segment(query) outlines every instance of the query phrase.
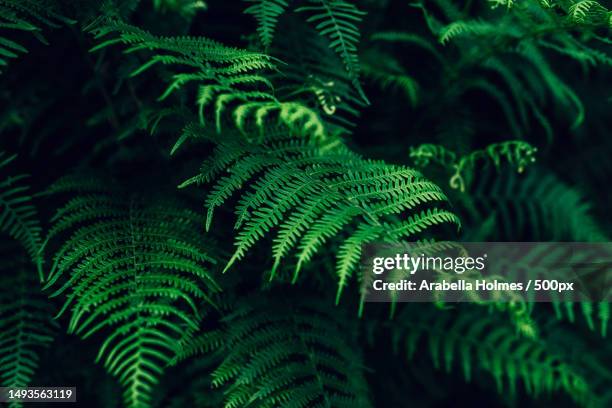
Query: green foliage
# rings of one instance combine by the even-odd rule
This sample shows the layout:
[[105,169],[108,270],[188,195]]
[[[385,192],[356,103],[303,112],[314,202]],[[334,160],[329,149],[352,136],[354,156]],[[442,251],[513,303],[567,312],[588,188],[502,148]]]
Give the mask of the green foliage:
[[42,269],[43,259],[40,253],[42,240],[41,235],[42,229],[39,222],[36,209],[32,203],[32,198],[28,193],[29,187],[22,182],[28,175],[20,175],[14,176],[6,174],[6,170],[10,163],[15,160],[16,156],[8,156],[4,153],[0,151],[0,168],[5,174],[0,183],[0,231],[10,236],[14,239],[21,243],[37,267],[40,279],[42,280]]
[[90,29],[98,40],[115,34],[119,36],[102,42],[91,50],[99,50],[117,42],[121,42],[130,46],[126,53],[147,49],[156,52],[147,61],[131,73],[131,76],[139,75],[156,63],[184,66],[196,72],[174,74],[170,84],[158,99],[163,101],[175,91],[195,81],[200,84],[197,101],[200,123],[205,124],[205,109],[214,104],[214,117],[217,131],[221,132],[224,112],[232,108],[235,126],[246,135],[253,124],[258,131],[263,131],[265,123],[272,115],[291,130],[298,131],[316,138],[324,138],[327,132],[326,126],[316,111],[299,102],[281,102],[274,96],[272,83],[264,76],[259,75],[260,70],[275,69],[275,60],[267,55],[224,46],[211,40],[191,38],[166,38],[154,36],[140,29],[115,20],[104,20],[91,25]]
[[407,308],[398,318],[392,329],[395,350],[403,349],[410,360],[421,347],[428,347],[434,367],[449,372],[457,366],[461,370],[466,381],[472,380],[475,371],[482,371],[492,376],[499,392],[505,394],[511,399],[515,398],[520,383],[527,392],[535,397],[560,390],[567,393],[577,402],[588,405],[594,398],[585,380],[577,368],[564,361],[564,356],[551,353],[543,341],[522,337],[517,334],[513,326],[500,324],[497,317],[484,315],[465,309],[459,314],[454,314],[449,311],[441,312],[432,308],[415,315]]
[[[551,97],[562,108],[574,113],[573,129],[584,122],[584,105],[577,93],[551,67],[549,51],[553,51],[587,66],[609,65],[612,60],[599,44],[608,42],[597,34],[593,31],[610,22],[603,22],[603,6],[594,1],[568,2],[542,2],[535,0],[516,2],[504,2],[504,8],[499,8],[490,13],[487,19],[467,19],[457,7],[444,0],[436,0],[437,5],[444,10],[444,18],[452,21],[447,23],[430,12],[424,2],[415,5],[423,11],[429,28],[442,44],[446,46],[453,44],[457,47],[460,57],[457,63],[448,64],[449,78],[463,77],[461,83],[451,84],[458,96],[471,89],[477,89],[486,93],[499,104],[513,129],[514,136],[520,136],[526,125],[529,112],[547,133],[549,141],[552,137],[550,120],[540,106],[542,98]],[[481,75],[472,80],[465,75],[473,68],[490,70],[498,75],[505,88],[494,82],[483,82]],[[521,60],[525,64],[513,64],[508,62],[508,56]],[[575,31],[583,33],[583,42],[570,34]]]
[[[452,41],[457,37],[469,35],[470,36],[478,36],[486,38],[496,35],[499,31],[499,27],[492,23],[475,20],[467,22],[463,21],[456,21],[442,28],[439,34],[439,42],[444,45]],[[508,32],[503,33],[512,37],[515,34],[508,28]]]
[[261,70],[271,69],[275,67],[274,61],[267,55],[236,48],[225,46],[218,42],[201,37],[197,38],[183,37],[168,37],[156,36],[142,29],[123,22],[117,17],[110,16],[101,18],[89,25],[88,30],[101,42],[90,51],[96,51],[117,43],[122,43],[130,47],[124,52],[129,53],[144,50],[149,50],[155,52],[147,61],[129,75],[134,76],[140,74],[156,64],[187,66],[191,72],[174,74],[171,83],[159,98],[159,100],[165,99],[174,91],[193,81],[218,83],[227,86],[231,86],[243,83],[268,83],[265,78],[254,74]]
[[[467,230],[465,239],[469,241],[500,241],[517,240],[527,236],[535,240],[557,242],[608,242],[608,235],[598,224],[592,213],[592,207],[579,190],[567,185],[552,175],[535,169],[521,179],[513,173],[504,172],[490,184],[490,177],[483,177],[476,188],[461,200],[463,220],[473,225],[468,219],[481,221],[475,228]],[[602,337],[606,336],[610,313],[610,302],[570,302],[561,301],[553,303],[555,315],[558,319],[567,318],[570,322],[574,322],[577,308],[592,331],[598,326]],[[538,265],[532,261],[526,261],[531,268]],[[528,260],[534,255],[522,254]],[[560,262],[566,255],[558,254]],[[521,263],[521,259],[517,259],[517,264]]]
[[306,21],[315,25],[316,29],[321,35],[330,38],[330,47],[334,49],[341,57],[347,71],[352,79],[355,86],[364,100],[367,101],[367,98],[363,92],[359,80],[360,67],[357,52],[357,45],[359,41],[360,33],[357,25],[366,13],[359,10],[354,4],[340,0],[310,0],[311,5],[298,8],[296,11],[310,14]]
[[192,17],[200,10],[205,10],[207,6],[206,2],[199,0],[153,0],[153,4],[156,10],[163,12],[168,11],[173,11],[178,13],[185,17]]
[[[569,186],[548,172],[534,169],[522,177],[513,172],[503,172],[492,180],[492,175],[485,173],[473,190],[469,195],[464,197],[461,204],[466,209],[462,211],[464,219],[481,220],[474,231],[472,239],[486,241],[490,240],[503,241],[531,236],[534,240],[557,242],[607,242],[606,234],[593,217],[590,204],[576,187]],[[486,224],[486,219],[493,219],[496,228],[490,229]]]
[[[25,258],[19,259],[19,250],[13,246],[3,247],[0,257],[2,277],[0,289],[0,382],[3,387],[21,387],[34,386],[32,380],[39,365],[41,352],[48,348],[53,340],[57,324],[52,321],[52,310],[46,298],[42,293],[34,271]],[[9,407],[15,408],[23,405],[18,402],[10,402]]]
[[51,188],[52,192],[77,192],[76,196],[56,212],[48,238],[52,240],[64,234],[68,235],[56,251],[46,287],[52,289],[51,297],[65,294],[66,299],[59,314],[70,313],[68,332],[77,334],[85,339],[101,331],[107,332],[96,359],[103,360],[107,371],[118,379],[124,388],[124,400],[127,407],[150,406],[152,393],[166,365],[178,351],[178,340],[197,330],[201,314],[199,310],[202,304],[214,305],[210,295],[220,289],[206,264],[214,261],[201,250],[206,246],[197,232],[199,217],[177,203],[139,198],[128,192],[108,192],[98,179],[96,186],[88,180],[68,179]]
[[416,106],[418,99],[418,92],[419,86],[417,81],[411,76],[407,74],[396,59],[385,54],[377,53],[372,53],[367,56],[364,62],[362,59],[362,65],[364,77],[369,80],[378,85],[381,89],[385,90],[389,89],[403,93],[412,106]]
[[198,100],[200,123],[205,124],[205,108],[214,101],[216,130],[221,134],[223,113],[227,110],[231,102],[238,101],[233,111],[234,124],[248,139],[253,129],[260,135],[256,138],[260,139],[265,130],[266,122],[276,118],[278,122],[284,124],[290,131],[320,139],[326,138],[327,133],[326,126],[317,113],[307,106],[297,102],[281,102],[269,93],[254,91],[238,92],[229,87],[216,85],[200,86]]
[[392,242],[412,237],[437,224],[448,223],[459,225],[459,220],[453,213],[438,207],[423,209],[424,204],[446,202],[446,197],[440,188],[426,179],[418,172],[407,167],[387,164],[383,162],[364,159],[340,145],[317,145],[277,130],[269,129],[266,133],[267,140],[260,143],[250,143],[227,134],[220,140],[211,157],[201,165],[202,172],[182,183],[179,187],[214,182],[206,198],[207,215],[206,230],[210,228],[215,209],[222,205],[245,184],[249,183],[253,188],[243,193],[236,207],[237,219],[234,228],[237,232],[234,253],[226,265],[225,270],[244,257],[256,242],[277,228],[272,247],[273,264],[270,278],[273,278],[283,259],[292,251],[296,250],[293,282],[297,281],[300,271],[329,239],[358,222],[357,229],[347,235],[339,247],[336,266],[339,284],[337,300],[356,268],[363,244],[382,239]]
[[[366,303],[366,288],[373,277],[361,263],[365,245],[408,241],[461,248],[461,241],[547,241],[608,242],[610,235],[610,144],[608,116],[611,14],[607,3],[588,0],[547,0],[433,1],[249,0],[242,2],[205,2],[197,0],[22,1],[0,0],[0,149],[20,155],[0,154],[0,272],[0,385],[76,385],[80,403],[93,407],[125,407],[242,407],[443,406],[462,403],[456,397],[478,392],[474,405],[573,405],[598,408],[610,406],[609,302],[573,302],[559,295],[550,305],[532,303],[515,292],[511,302],[484,300],[475,293],[471,305],[415,305]],[[528,276],[540,267],[532,252],[515,257]],[[406,349],[410,362],[391,352],[391,345]],[[41,296],[34,268],[45,286]],[[547,260],[563,256],[551,249]],[[48,318],[57,305],[56,324]],[[51,43],[43,49],[35,38]],[[465,273],[466,280],[482,276]]]
[[534,155],[538,150],[524,141],[507,141],[505,142],[491,144],[483,149],[476,150],[458,158],[456,153],[448,150],[443,146],[428,144],[421,145],[415,148],[411,148],[410,153],[411,158],[418,167],[426,167],[430,162],[434,162],[454,171],[450,179],[450,186],[455,189],[465,192],[466,186],[470,182],[474,175],[476,164],[479,160],[491,161],[498,170],[503,161],[516,168],[518,173],[522,173],[527,165],[536,161]]
[[[0,27],[4,30],[10,30],[11,34],[16,34],[20,31],[29,32],[41,42],[47,43],[45,38],[41,33],[43,27],[58,28],[62,24],[70,24],[74,22],[59,14],[55,9],[53,3],[49,3],[45,1],[19,0],[2,0],[0,3]],[[3,34],[0,37],[0,67],[5,67],[8,63],[8,59],[12,59],[16,58],[21,54],[28,53],[27,49],[19,43]]]
[[355,121],[364,105],[363,100],[354,86],[352,79],[344,68],[340,57],[329,47],[326,38],[318,35],[315,30],[304,26],[309,35],[305,37],[300,34],[300,30],[294,30],[276,39],[274,53],[283,56],[283,61],[287,64],[282,66],[282,71],[272,77],[276,81],[280,82],[284,85],[276,88],[280,99],[298,101],[316,111],[320,119],[325,125],[327,134],[350,135],[355,127]]
[[609,24],[609,11],[597,1],[589,0],[580,0],[582,1],[577,1],[568,8],[568,19],[572,22],[581,25],[604,26]]
[[[358,45],[360,38],[360,31],[358,25],[367,13],[359,10],[355,4],[339,0],[306,0],[304,5],[296,8],[295,12],[307,14],[306,21],[313,25],[314,29],[323,37],[327,38],[329,42],[329,48],[333,49],[341,59],[347,74],[362,100],[368,104],[368,100],[363,90],[359,79],[361,69],[358,54]],[[258,23],[257,31],[261,42],[267,50],[274,40],[274,33],[280,16],[284,14],[289,5],[290,1],[284,0],[245,0],[250,3],[255,3],[246,9],[245,13],[254,15]]]
[[257,29],[261,42],[267,49],[272,43],[279,16],[284,13],[289,4],[288,0],[244,0],[250,3],[255,3],[245,9],[245,13],[253,15],[257,19],[258,25]]
[[227,331],[224,344],[227,353],[220,365],[212,373],[212,386],[225,386],[225,408],[249,406],[258,407],[372,407],[367,394],[367,384],[364,377],[364,366],[353,342],[354,330],[342,320],[335,310],[314,299],[307,301],[291,302],[273,301],[261,302],[255,299],[249,299],[223,320]]

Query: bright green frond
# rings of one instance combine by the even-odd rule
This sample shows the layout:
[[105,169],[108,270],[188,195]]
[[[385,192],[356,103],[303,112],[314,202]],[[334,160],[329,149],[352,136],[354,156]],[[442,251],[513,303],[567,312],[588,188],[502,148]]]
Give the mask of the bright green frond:
[[[299,272],[327,240],[339,236],[344,231],[377,231],[377,235],[369,238],[383,237],[398,240],[421,233],[432,226],[447,223],[459,225],[459,219],[451,213],[435,206],[445,204],[447,198],[440,188],[425,179],[418,171],[402,166],[390,165],[383,162],[364,159],[339,144],[328,149],[284,133],[268,133],[268,140],[242,145],[249,153],[228,158],[223,147],[235,143],[228,132],[224,135],[220,145],[202,168],[204,173],[191,179],[189,184],[198,180],[211,180],[212,169],[221,169],[220,163],[226,167],[225,174],[216,178],[206,197],[208,212],[206,227],[210,226],[213,210],[226,202],[235,193],[244,189],[236,209],[237,214],[235,248],[225,270],[243,258],[263,238],[274,235],[272,249],[273,261],[271,279],[282,265],[282,261],[293,252],[297,260],[292,281],[297,281]],[[338,296],[356,269],[359,246],[363,240],[355,238],[355,242],[339,252],[337,266],[339,285]],[[397,215],[406,217],[405,221],[397,219]],[[421,212],[416,209],[433,206]]]

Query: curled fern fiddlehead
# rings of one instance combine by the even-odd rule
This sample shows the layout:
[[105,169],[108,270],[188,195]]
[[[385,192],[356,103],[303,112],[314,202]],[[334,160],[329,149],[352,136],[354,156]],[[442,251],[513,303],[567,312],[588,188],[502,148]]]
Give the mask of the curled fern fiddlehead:
[[429,144],[425,144],[417,147],[410,150],[410,156],[416,165],[423,167],[427,166],[430,162],[434,162],[447,168],[453,169],[454,172],[450,179],[450,186],[463,192],[465,192],[467,184],[472,180],[476,165],[479,160],[487,160],[493,163],[498,170],[503,161],[516,169],[520,174],[524,171],[526,166],[535,162],[535,154],[538,149],[523,141],[508,141],[492,144],[480,150],[476,150],[458,158],[456,153],[448,150],[442,146]]

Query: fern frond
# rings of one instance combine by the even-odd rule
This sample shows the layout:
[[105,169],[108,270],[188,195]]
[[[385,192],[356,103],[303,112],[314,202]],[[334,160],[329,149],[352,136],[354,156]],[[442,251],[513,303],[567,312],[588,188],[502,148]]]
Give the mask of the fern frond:
[[384,90],[390,89],[403,93],[412,106],[417,105],[418,97],[419,85],[416,79],[406,73],[395,59],[385,54],[381,54],[375,53],[374,55],[366,54],[362,61],[362,68],[364,77],[377,85]]
[[583,25],[590,25],[597,26],[609,24],[609,11],[597,1],[591,0],[580,0],[571,5],[568,11],[568,17],[572,22]]
[[[34,386],[31,382],[39,364],[41,352],[50,346],[58,325],[52,320],[53,316],[51,306],[40,290],[40,284],[34,277],[27,262],[14,255],[20,252],[13,247],[3,248],[3,252],[0,256],[2,275],[0,290],[0,383],[4,387],[17,388],[21,387]],[[9,407],[13,408],[22,407],[22,402],[10,402]]]
[[493,37],[499,34],[500,30],[499,26],[485,21],[474,20],[472,21],[457,21],[450,24],[442,29],[439,35],[439,42],[444,45],[459,37],[468,35],[472,36]]
[[94,193],[78,194],[57,212],[49,238],[53,241],[60,235],[66,237],[56,251],[46,287],[52,290],[51,297],[65,295],[66,299],[59,314],[70,314],[68,332],[87,338],[99,333],[105,333],[104,341],[99,350],[97,361],[103,360],[106,370],[115,377],[124,388],[124,402],[128,407],[149,407],[152,402],[152,393],[167,364],[180,352],[180,340],[197,330],[201,317],[200,303],[214,305],[211,295],[220,290],[207,264],[215,262],[204,252],[206,245],[198,232],[199,217],[179,203],[165,200],[145,200],[118,192],[107,191]]
[[314,24],[317,31],[323,36],[329,38],[331,47],[340,55],[347,71],[352,79],[355,87],[365,102],[367,98],[361,87],[359,80],[360,68],[357,50],[360,34],[357,24],[359,24],[366,13],[361,11],[353,4],[340,0],[310,0],[311,6],[304,6],[295,10],[298,12],[305,12],[312,15],[306,19],[308,22]]
[[289,303],[251,299],[239,306],[237,310],[225,319],[226,332],[225,357],[213,374],[213,387],[226,386],[225,408],[243,407],[247,405],[255,407],[271,407],[275,406],[292,407],[318,406],[333,407],[370,407],[361,358],[354,346],[350,325],[338,318],[338,314],[314,300],[293,300]]
[[92,52],[119,43],[123,44],[129,47],[124,53],[131,53],[148,49],[154,53],[145,63],[131,73],[132,77],[138,75],[156,64],[184,66],[191,72],[175,73],[170,84],[158,99],[163,100],[175,91],[192,82],[203,83],[218,83],[233,84],[262,70],[275,69],[275,61],[269,55],[226,46],[218,42],[202,37],[167,37],[157,36],[137,27],[125,23],[117,18],[107,17],[99,19],[91,24],[87,28],[100,43],[91,49]]
[[498,170],[503,162],[517,169],[518,173],[522,173],[526,166],[535,162],[535,154],[538,149],[523,141],[504,141],[506,142],[494,143],[489,145],[483,149],[477,150],[458,158],[456,153],[452,152],[441,146],[426,144],[410,149],[410,156],[417,166],[423,167],[432,162],[439,164],[447,168],[454,170],[454,174],[450,179],[450,186],[453,188],[458,188],[461,192],[465,192],[466,186],[472,180],[475,168],[477,162],[483,159],[492,162]]
[[201,0],[153,0],[153,5],[155,9],[161,12],[171,11],[176,12],[183,16],[188,18],[192,17],[196,14],[198,10],[206,10],[207,6],[206,2]]
[[535,397],[560,390],[568,394],[578,403],[588,405],[594,397],[579,370],[566,362],[563,355],[552,353],[547,345],[538,339],[523,337],[517,334],[513,326],[500,320],[491,314],[483,314],[482,311],[462,309],[459,314],[448,311],[441,311],[430,306],[427,310],[419,309],[417,314],[410,308],[406,308],[393,322],[392,333],[395,351],[403,347],[409,359],[413,358],[418,350],[424,347],[428,348],[434,367],[449,371],[458,366],[462,371],[466,381],[471,381],[476,370],[492,375],[499,393],[507,395],[512,399],[516,396],[518,385],[522,384],[527,392]]
[[410,147],[410,157],[416,166],[421,167],[426,167],[431,162],[447,167],[453,166],[457,160],[457,154],[441,145],[429,144],[423,144],[416,147]]
[[299,102],[280,102],[270,93],[258,91],[237,91],[229,87],[213,85],[206,85],[200,87],[197,103],[199,108],[200,123],[205,124],[205,111],[207,107],[214,104],[216,130],[220,133],[222,129],[222,123],[224,111],[233,109],[233,121],[236,127],[246,137],[255,132],[262,134],[270,121],[284,124],[289,131],[316,139],[324,139],[328,136],[327,126],[316,111]]
[[[523,178],[507,172],[496,175],[492,182],[489,177],[479,178],[476,188],[470,192],[470,197],[462,197],[463,217],[469,225],[479,225],[475,230],[466,229],[466,239],[474,241],[495,241],[518,240],[528,237],[532,240],[558,242],[608,242],[608,235],[592,214],[591,206],[578,189],[566,184],[550,173],[534,169]],[[571,322],[575,321],[576,309],[580,312],[591,329],[595,330],[597,326],[602,336],[606,335],[610,315],[608,302],[595,303],[558,301],[553,303],[557,319],[567,318]]]
[[577,320],[576,315],[580,314],[591,331],[599,332],[602,338],[607,337],[608,327],[611,318],[610,311],[610,304],[608,299],[598,302],[582,301],[578,302],[566,301],[556,301],[552,303],[555,315],[558,320],[566,320],[574,324]]
[[[448,78],[462,77],[461,83],[448,84],[456,88],[457,95],[464,93],[470,88],[477,88],[487,93],[499,103],[509,121],[515,137],[524,134],[528,123],[526,114],[530,111],[552,140],[551,121],[544,115],[547,94],[552,96],[559,105],[576,113],[572,128],[577,128],[584,120],[584,106],[578,94],[551,67],[553,61],[545,52],[548,48],[586,64],[610,64],[607,52],[588,46],[586,41],[577,38],[572,31],[582,31],[590,33],[608,22],[608,12],[594,1],[564,2],[545,5],[540,1],[513,2],[511,7],[504,3],[505,11],[501,13],[494,13],[487,19],[466,20],[462,12],[457,13],[456,6],[447,4],[441,8],[450,8],[447,18],[452,22],[446,24],[428,12],[424,5],[420,5],[428,20],[435,20],[436,27],[433,31],[444,46],[453,41],[461,54],[458,64],[446,66],[452,72]],[[477,75],[472,79],[468,73],[470,69],[484,68],[495,70],[512,93],[514,104],[508,97],[505,90],[492,81]],[[517,53],[527,61],[518,70],[513,62],[516,58]],[[565,12],[571,13],[565,19],[559,15]]]
[[[454,214],[441,208],[421,208],[437,203],[444,203],[447,199],[439,187],[423,178],[420,173],[410,168],[364,159],[340,145],[321,146],[287,134],[281,129],[268,129],[263,141],[255,143],[241,142],[238,150],[231,149],[238,144],[235,138],[225,134],[218,147],[205,164],[201,174],[183,183],[181,187],[214,180],[206,198],[208,212],[206,227],[210,226],[214,210],[228,200],[234,193],[247,186],[236,207],[238,217],[235,227],[237,231],[234,254],[226,265],[225,270],[244,257],[257,242],[278,230],[273,239],[273,262],[271,279],[289,253],[295,253],[297,263],[294,269],[294,283],[302,268],[327,240],[353,227],[377,230],[381,238],[398,240],[414,236],[434,225],[449,223],[459,225],[459,220]],[[340,291],[356,267],[353,251],[339,251],[338,266]],[[224,167],[225,176],[217,176]]]
[[[63,24],[71,24],[75,22],[59,14],[55,9],[54,4],[43,1],[21,0],[0,0],[0,28],[7,30],[12,30],[30,32],[40,41],[46,44],[45,37],[40,33],[43,27],[56,28]],[[0,67],[8,65],[9,59],[17,58],[21,54],[28,53],[27,49],[22,45],[2,35],[0,37]]]
[[466,209],[463,216],[473,225],[481,225],[489,217],[494,217],[496,226],[495,231],[480,237],[476,241],[495,241],[516,240],[529,235],[534,241],[607,242],[606,234],[602,226],[597,223],[592,213],[591,205],[577,188],[566,184],[551,173],[535,167],[522,178],[512,172],[503,171],[500,175],[484,172],[468,196],[462,197],[462,205]]
[[307,30],[308,35],[304,35],[302,30],[285,30],[284,35],[278,38],[275,44],[274,52],[283,55],[283,60],[286,64],[279,73],[273,73],[273,80],[284,85],[277,88],[277,98],[284,101],[298,101],[308,106],[319,113],[320,119],[327,124],[327,132],[331,134],[349,134],[355,125],[354,121],[359,115],[364,102],[353,84],[353,79],[344,67],[343,61],[337,53],[329,47],[327,38],[317,35],[315,29]]
[[[512,96],[517,118],[520,123],[510,123],[513,128],[529,129],[528,118],[529,112],[532,112],[534,118],[540,125],[546,133],[548,142],[551,142],[553,138],[553,133],[550,120],[543,114],[542,106],[538,103],[537,96],[532,95],[533,92],[528,90],[534,85],[528,81],[521,80],[522,71],[513,71],[504,60],[496,57],[491,57],[484,62],[483,67],[497,73],[502,79],[507,86]],[[509,121],[512,121],[515,116],[514,114],[506,115]]]
[[0,152],[0,170],[5,174],[0,182],[0,232],[7,234],[11,237],[19,242],[26,250],[32,261],[36,266],[41,282],[43,278],[42,264],[43,266],[43,258],[40,252],[42,244],[42,240],[41,236],[42,230],[38,218],[37,211],[32,202],[32,198],[28,193],[29,187],[22,182],[28,175],[18,175],[16,176],[6,175],[6,168],[17,156],[7,156],[4,152]]
[[131,74],[138,75],[155,64],[177,65],[186,67],[192,72],[175,74],[170,84],[158,99],[166,99],[170,94],[192,82],[200,84],[197,99],[200,122],[205,124],[207,107],[214,107],[214,119],[217,131],[221,131],[225,110],[232,110],[234,125],[246,135],[254,126],[261,132],[271,116],[275,117],[292,131],[298,131],[316,138],[322,138],[328,134],[327,127],[317,112],[302,102],[296,101],[279,101],[274,95],[272,83],[258,72],[276,69],[275,61],[267,55],[229,47],[202,37],[157,37],[143,30],[114,19],[105,19],[92,24],[89,29],[101,43],[91,50],[97,50],[119,42],[130,46],[125,53],[131,53],[145,49],[153,51],[154,55]]
[[576,128],[582,124],[585,116],[585,111],[584,104],[574,90],[567,85],[552,69],[549,65],[546,59],[538,48],[532,44],[524,44],[520,51],[522,55],[536,67],[541,77],[557,100],[566,106],[575,108],[576,114],[572,127]]
[[257,31],[260,39],[265,48],[270,47],[274,38],[274,34],[279,17],[284,13],[289,4],[289,0],[244,0],[253,4],[243,11],[254,16],[258,23]]

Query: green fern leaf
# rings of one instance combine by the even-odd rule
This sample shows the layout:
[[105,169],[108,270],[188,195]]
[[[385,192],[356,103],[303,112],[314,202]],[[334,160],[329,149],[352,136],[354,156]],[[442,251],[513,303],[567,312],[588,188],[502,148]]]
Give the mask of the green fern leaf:
[[499,26],[485,21],[456,21],[443,28],[440,33],[439,38],[439,42],[444,45],[461,36],[471,35],[474,36],[491,37],[499,34],[500,30]]
[[357,24],[360,23],[363,17],[366,13],[361,11],[353,4],[340,0],[310,0],[311,6],[304,6],[295,10],[298,12],[305,12],[313,15],[307,18],[308,23],[314,24],[317,31],[323,36],[329,38],[331,47],[338,53],[344,63],[346,69],[353,81],[355,87],[364,101],[368,101],[361,87],[359,80],[360,68],[357,50],[360,34]]
[[[39,222],[36,209],[32,203],[32,198],[28,193],[29,188],[21,182],[28,176],[24,175],[19,175],[15,176],[5,175],[0,183],[0,231],[7,234],[19,242],[24,247],[37,268],[39,279],[43,280],[43,273],[42,268],[43,262],[43,258],[40,252],[42,244],[42,240],[41,235],[42,229]],[[7,166],[14,160],[16,156],[8,156],[4,153],[0,151],[0,170],[5,171]]]
[[[444,224],[459,224],[458,218],[450,212],[440,208],[415,210],[436,203],[444,203],[447,199],[439,187],[423,178],[420,173],[412,169],[364,159],[337,143],[330,145],[318,145],[285,133],[282,128],[276,129],[269,128],[263,141],[248,143],[226,132],[211,157],[204,163],[202,173],[184,182],[180,187],[213,181],[205,202],[208,210],[206,227],[210,227],[214,210],[245,186],[249,187],[241,196],[236,207],[238,218],[235,225],[237,231],[234,253],[226,265],[225,270],[244,257],[262,238],[275,234],[272,247],[273,262],[271,280],[288,254],[294,253],[297,261],[294,269],[293,282],[297,280],[300,271],[326,241],[355,226],[360,229],[375,230],[387,239],[401,240],[419,234],[433,225]],[[337,265],[339,284],[338,296],[356,268],[355,246],[364,242],[357,240],[350,249],[340,251]],[[397,220],[398,215],[406,216],[404,220]]]
[[261,41],[265,48],[270,47],[274,38],[274,32],[279,18],[285,11],[288,6],[288,0],[245,0],[248,2],[254,4],[245,9],[245,13],[253,15],[256,19],[258,23],[257,31]]
[[419,86],[417,81],[411,76],[404,72],[397,60],[385,54],[379,53],[368,53],[362,60],[362,69],[365,78],[376,84],[383,90],[391,89],[399,91],[403,93],[412,106],[416,106],[418,99]]
[[238,91],[228,86],[212,85],[205,85],[200,87],[197,103],[199,108],[200,123],[205,125],[205,111],[207,107],[214,104],[216,131],[222,132],[223,113],[233,108],[233,117],[235,126],[246,138],[252,138],[252,134],[257,133],[262,134],[266,128],[267,123],[275,119],[286,126],[288,130],[315,139],[324,139],[328,136],[327,125],[316,111],[301,102],[282,102],[276,99],[271,93],[259,91]]
[[[468,224],[479,226],[473,229],[466,229],[465,239],[469,241],[504,241],[510,239],[519,240],[528,236],[533,240],[556,242],[608,242],[608,236],[593,216],[591,206],[579,190],[566,184],[550,173],[536,168],[527,174],[525,178],[520,178],[513,173],[503,172],[495,176],[494,180],[485,172],[478,182],[475,189],[461,199],[460,206],[465,209],[460,211]],[[559,302],[553,303],[557,317],[574,321],[576,307],[581,312],[590,328],[594,330],[598,319],[601,334],[605,337],[610,316],[607,301],[593,305],[583,302]]]
[[583,25],[604,26],[609,24],[609,11],[597,1],[589,0],[581,0],[572,4],[568,10],[568,16],[570,20],[578,24]]
[[100,43],[89,51],[93,52],[118,43],[126,44],[129,48],[125,52],[130,53],[146,50],[153,50],[153,55],[143,64],[132,72],[132,76],[139,75],[156,64],[184,66],[191,71],[174,74],[171,83],[160,96],[158,100],[163,100],[175,91],[192,82],[234,84],[255,79],[253,73],[268,69],[275,69],[275,64],[272,58],[263,54],[226,46],[218,42],[202,37],[163,37],[154,35],[144,30],[126,23],[115,17],[106,16],[91,23],[87,28]]
[[[44,1],[20,0],[0,0],[0,26],[5,30],[23,31],[32,33],[37,39],[46,44],[45,38],[40,34],[41,26],[56,28],[62,24],[71,24],[75,22],[57,13],[55,9],[55,4]],[[8,65],[8,59],[16,58],[21,54],[28,52],[26,48],[18,43],[2,35],[0,38],[0,67]]]
[[499,170],[502,163],[506,163],[515,168],[521,174],[527,166],[535,162],[535,155],[537,149],[526,142],[518,140],[490,144],[483,149],[476,150],[458,158],[456,153],[448,150],[442,146],[426,144],[410,149],[410,156],[416,165],[423,167],[432,162],[439,164],[454,171],[450,179],[450,186],[453,188],[458,188],[461,192],[465,192],[466,188],[474,177],[477,162],[483,160],[490,161]]
[[61,235],[68,235],[57,250],[46,287],[52,289],[51,297],[65,294],[66,299],[59,314],[69,313],[70,317],[68,331],[86,338],[98,333],[107,333],[96,359],[103,360],[106,370],[116,378],[124,388],[124,404],[129,407],[149,407],[152,403],[152,394],[166,366],[179,352],[180,340],[196,331],[201,318],[200,303],[214,305],[211,295],[220,290],[206,264],[214,261],[204,253],[205,244],[197,232],[199,217],[176,202],[168,201],[145,201],[133,196],[108,191],[95,193],[79,194],[57,212],[49,237],[51,241]]
[[[53,314],[49,303],[40,290],[40,283],[36,281],[28,263],[18,257],[19,248],[10,247],[3,247],[0,256],[2,278],[0,288],[0,383],[4,387],[18,388],[37,385],[31,383],[39,364],[41,352],[50,346],[58,325],[52,320]],[[7,405],[12,408],[22,407],[22,403],[12,401]]]
[[607,242],[606,233],[593,217],[591,205],[577,188],[568,185],[551,173],[538,168],[534,168],[522,177],[518,176],[515,172],[502,171],[501,173],[483,172],[468,197],[463,196],[460,203],[465,209],[464,218],[474,225],[482,225],[483,220],[493,215],[496,220],[496,227],[493,234],[479,237],[481,241],[491,240],[500,241],[511,239],[521,239],[528,234],[536,241]]
[[516,396],[519,383],[523,385],[528,393],[536,397],[546,392],[563,391],[570,395],[576,402],[586,405],[594,401],[594,396],[577,368],[564,361],[564,356],[555,354],[541,340],[519,336],[512,325],[501,321],[491,314],[484,314],[476,309],[462,308],[461,313],[454,313],[429,307],[427,311],[421,307],[416,314],[412,308],[405,308],[394,323],[393,330],[393,338],[395,351],[403,346],[409,359],[414,357],[417,351],[424,347],[428,348],[435,367],[449,372],[458,365],[462,369],[466,382],[472,379],[474,371],[479,370],[493,376],[499,393],[506,395],[511,399]]
[[261,407],[354,407],[372,407],[369,400],[360,356],[353,346],[350,327],[338,318],[338,314],[316,301],[267,302],[250,299],[252,301],[242,303],[234,313],[224,319],[227,334],[224,360],[213,373],[213,387],[226,386],[224,408],[234,408],[246,406]]

